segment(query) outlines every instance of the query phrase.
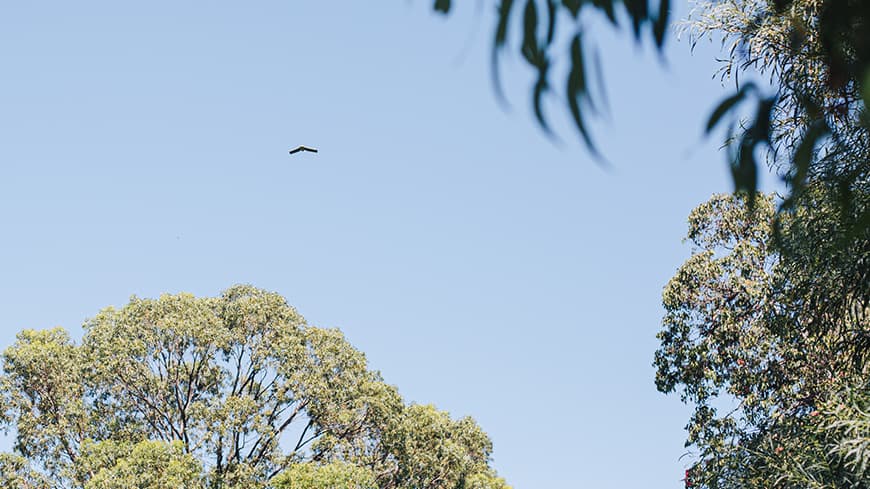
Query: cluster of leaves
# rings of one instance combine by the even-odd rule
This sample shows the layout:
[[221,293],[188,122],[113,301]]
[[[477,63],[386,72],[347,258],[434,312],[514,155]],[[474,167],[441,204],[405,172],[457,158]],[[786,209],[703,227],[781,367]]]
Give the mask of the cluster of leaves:
[[107,308],[85,324],[86,333],[79,346],[60,328],[43,331],[24,330],[3,354],[3,373],[0,377],[0,420],[16,434],[15,454],[0,455],[0,485],[7,487],[109,489],[117,487],[254,489],[259,488],[453,488],[507,489],[489,465],[492,443],[471,418],[456,420],[430,406],[406,405],[393,387],[384,383],[379,374],[367,368],[365,357],[346,342],[339,331],[312,327],[279,295],[247,286],[235,286],[216,298],[197,298],[188,294],[166,295],[154,300],[134,298],[121,309]]
[[[870,8],[867,2],[806,0],[723,0],[697,4],[690,19],[683,24],[694,44],[701,38],[720,38],[727,53],[720,72],[723,79],[732,79],[738,87],[736,94],[723,100],[711,116],[707,126],[708,132],[724,120],[731,120],[728,132],[734,149],[729,156],[738,190],[755,191],[757,177],[756,148],[765,147],[768,162],[779,171],[791,192],[781,203],[780,210],[792,211],[804,190],[813,182],[823,181],[834,189],[836,201],[845,215],[861,209],[850,228],[856,233],[870,224],[870,213],[856,206],[854,199],[868,192],[868,175],[870,155],[870,117],[866,109],[870,94]],[[777,93],[767,96],[753,83],[739,83],[739,75],[748,69],[768,76]],[[737,119],[738,107],[752,100],[757,102],[754,116],[748,121]]]
[[689,238],[695,245],[694,252],[664,289],[663,298],[666,314],[655,359],[657,387],[664,393],[679,392],[684,401],[695,406],[688,427],[687,445],[697,451],[688,482],[697,487],[869,487],[867,446],[870,442],[868,403],[870,399],[870,283],[868,279],[868,230],[845,246],[839,238],[847,232],[835,201],[821,185],[806,191],[795,216],[784,216],[780,238],[774,241],[774,198],[760,194],[751,209],[745,196],[718,195],[691,213]]
[[[766,98],[754,84],[744,84],[718,107],[708,123],[708,132],[731,115],[735,151],[731,157],[738,189],[747,192],[737,196],[719,196],[692,212],[689,237],[697,249],[664,290],[665,314],[661,349],[656,353],[657,385],[662,392],[679,391],[684,401],[694,405],[687,445],[698,451],[686,483],[698,487],[870,488],[867,447],[870,443],[870,352],[870,225],[868,175],[870,156],[870,121],[866,109],[868,74],[868,3],[826,0],[724,0],[700,4],[686,25],[693,38],[718,37],[729,45],[721,76],[737,81],[740,72],[751,69],[768,74],[778,93]],[[791,192],[776,205],[772,197],[755,195],[755,156],[758,146],[767,147],[769,162],[781,172]],[[741,103],[754,98],[758,103],[754,118],[734,131],[734,112]]]
[[[736,94],[722,100],[709,119],[707,132],[726,120],[731,120],[728,139],[731,150],[728,157],[736,190],[748,192],[752,204],[758,181],[758,153],[767,154],[791,188],[789,197],[782,202],[781,209],[789,212],[814,174],[838,183],[840,207],[848,208],[855,193],[867,192],[867,163],[870,153],[870,120],[865,109],[870,98],[870,3],[860,0],[701,0],[688,27],[695,38],[710,35],[721,39],[729,45],[721,76],[737,80],[740,72],[751,69],[769,73],[777,92],[769,96],[752,84],[738,85]],[[497,25],[492,45],[493,69],[497,80],[499,56],[510,43],[510,26],[521,21],[522,31],[517,49],[536,76],[531,97],[536,118],[545,131],[550,132],[541,102],[553,85],[551,69],[559,58],[567,58],[569,70],[565,82],[565,102],[581,137],[592,152],[596,152],[588,131],[588,113],[594,113],[604,93],[590,89],[589,79],[600,79],[600,62],[588,36],[584,36],[584,13],[602,15],[617,29],[620,19],[627,20],[635,41],[643,41],[645,32],[650,32],[653,43],[660,51],[669,28],[669,0],[653,3],[646,0],[526,0],[523,9],[516,8],[513,0],[498,0]],[[742,104],[755,100],[754,115],[747,120],[740,118]],[[451,1],[435,0],[435,11],[449,13]],[[858,225],[870,226],[870,214],[860,214]],[[556,49],[554,45],[569,37],[568,48]],[[588,63],[590,50],[594,63]]]
[[[717,229],[737,224],[744,232],[716,241],[694,242],[702,249],[682,267],[681,274],[699,274],[692,280],[675,277],[665,291],[666,316],[661,349],[657,354],[658,386],[664,393],[679,389],[685,400],[696,405],[687,443],[700,451],[691,472],[694,484],[709,487],[768,486],[779,487],[870,487],[867,461],[870,370],[870,224],[868,174],[870,167],[870,117],[867,112],[870,3],[822,0],[765,1],[761,0],[727,0],[700,4],[687,25],[694,38],[717,35],[730,45],[721,75],[736,80],[739,73],[750,68],[769,75],[778,93],[765,99],[752,84],[745,84],[716,110],[707,128],[711,129],[744,100],[754,97],[761,102],[754,120],[734,135],[740,148],[734,156],[735,171],[754,166],[754,148],[766,144],[771,164],[780,169],[790,190],[773,215],[772,200],[766,197],[753,214],[738,198],[717,209],[701,206],[689,228]],[[750,282],[754,295],[733,285],[736,276]],[[717,413],[729,401],[737,407],[724,416]]]
[[[512,20],[516,17],[521,17],[522,28],[518,50],[527,66],[535,72],[535,80],[532,89],[532,100],[535,117],[542,128],[549,134],[548,120],[543,110],[544,97],[553,91],[554,84],[551,80],[552,69],[560,55],[568,59],[568,72],[564,81],[564,99],[571,117],[586,147],[595,153],[595,146],[588,129],[588,113],[595,114],[599,105],[597,101],[604,97],[603,84],[599,84],[598,91],[593,91],[590,79],[600,79],[600,64],[598,52],[584,35],[583,28],[584,19],[589,16],[603,16],[612,27],[619,28],[621,18],[628,23],[635,39],[640,41],[648,32],[657,47],[662,48],[669,22],[670,0],[660,0],[654,3],[648,0],[526,0],[522,8],[512,0],[500,0],[497,9],[497,26],[493,37],[492,68],[496,83],[496,91],[502,99],[498,75],[498,64],[503,51],[510,45]],[[450,0],[436,0],[434,6],[436,11],[446,14],[452,9]],[[590,70],[589,58],[594,61]]]

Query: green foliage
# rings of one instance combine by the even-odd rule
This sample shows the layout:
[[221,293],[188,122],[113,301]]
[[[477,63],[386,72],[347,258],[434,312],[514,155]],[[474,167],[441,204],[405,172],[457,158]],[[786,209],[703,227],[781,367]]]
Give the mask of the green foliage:
[[[720,72],[722,77],[737,81],[741,72],[750,69],[768,75],[776,89],[776,95],[768,98],[748,84],[738,90],[738,100],[728,98],[715,111],[708,129],[727,114],[731,116],[733,128],[739,103],[755,99],[759,108],[752,120],[740,122],[741,130],[729,136],[739,145],[766,145],[772,150],[766,154],[790,187],[790,195],[783,202],[783,209],[791,209],[809,183],[820,181],[838,185],[838,205],[846,208],[854,196],[867,193],[868,161],[870,154],[870,129],[866,112],[864,80],[870,66],[868,21],[870,17],[866,2],[803,0],[781,1],[753,0],[724,0],[713,2],[698,2],[690,20],[683,24],[693,43],[704,37],[721,39],[727,54]],[[750,182],[737,179],[738,188]],[[862,226],[870,225],[865,214]],[[738,154],[731,161],[740,162]]]
[[81,442],[92,434],[98,413],[88,409],[85,398],[87,393],[86,380],[88,376],[80,349],[73,345],[68,334],[59,327],[45,331],[24,331],[18,334],[16,343],[4,353],[3,359],[6,375],[0,377],[0,391],[4,421],[13,422],[17,429],[16,450],[26,457],[33,457],[43,464],[50,474],[55,474],[63,467],[74,462]]
[[145,441],[132,445],[109,441],[83,446],[82,460],[78,465],[82,468],[88,467],[88,477],[84,485],[84,489],[127,489],[131,488],[154,489],[194,489],[202,486],[200,482],[201,467],[198,461],[190,454],[184,452],[184,446],[179,440],[171,443],[151,441]]
[[796,212],[806,215],[788,215],[782,220],[779,241],[774,240],[775,203],[771,197],[760,195],[751,210],[745,198],[720,195],[695,209],[689,217],[689,238],[696,248],[663,291],[664,329],[658,336],[662,344],[655,357],[657,387],[664,393],[676,392],[695,409],[688,425],[687,445],[695,451],[696,461],[689,472],[692,484],[699,487],[867,487],[867,406],[870,371],[867,360],[870,317],[866,259],[869,231],[843,245],[841,239],[848,225],[825,188],[818,185],[807,191]]
[[0,453],[0,487],[7,488],[30,489],[49,489],[51,486],[49,480],[31,468],[26,458],[17,455],[5,453]]
[[468,417],[454,421],[445,412],[439,411],[430,405],[413,405],[404,410],[403,415],[390,427],[385,437],[392,453],[396,458],[398,469],[394,477],[397,487],[411,489],[423,487],[433,489],[450,489],[463,487],[463,481],[476,474],[488,474],[487,462],[491,451],[491,442],[484,432]]
[[510,487],[503,478],[497,476],[494,471],[490,470],[491,471],[478,473],[473,475],[467,479],[465,488],[469,489],[511,489]]
[[366,468],[352,465],[342,462],[335,462],[321,465],[316,465],[311,463],[295,464],[273,480],[274,489],[378,489],[374,474]]
[[[591,70],[587,59],[595,60],[594,69],[600,71],[598,52],[582,34],[582,26],[588,15],[604,16],[612,26],[618,27],[622,19],[627,22],[635,38],[639,41],[647,32],[657,47],[663,46],[669,18],[670,0],[651,1],[647,0],[594,0],[590,1],[568,0],[525,1],[521,7],[512,0],[499,0],[497,11],[497,26],[493,37],[492,66],[497,92],[501,99],[498,64],[504,51],[510,44],[513,20],[521,21],[522,29],[518,34],[520,41],[517,50],[528,67],[536,73],[531,91],[535,117],[542,128],[549,133],[548,120],[543,111],[544,97],[554,93],[551,74],[558,58],[562,56],[568,61],[568,71],[564,81],[565,90],[564,95],[569,114],[587,148],[595,152],[594,143],[588,132],[588,114],[596,111],[596,99],[604,94],[594,92],[587,81]],[[449,12],[450,2],[435,0],[434,10],[445,14]],[[563,39],[570,39],[567,44],[561,45]]]
[[75,345],[64,330],[23,331],[3,355],[2,423],[16,429],[16,456],[8,455],[1,462],[6,480],[51,481],[51,487],[101,488],[148,487],[267,488],[273,483],[289,487],[324,487],[351,481],[362,487],[416,487],[417,480],[440,481],[431,487],[461,487],[473,478],[494,477],[489,466],[490,440],[469,417],[455,422],[444,412],[405,405],[394,387],[385,384],[377,372],[369,370],[364,355],[349,345],[339,331],[312,327],[279,295],[247,286],[235,286],[216,298],[198,298],[188,294],[164,295],[157,299],[133,299],[121,309],[107,308],[86,322],[82,345]]
[[834,442],[830,452],[843,461],[843,466],[861,480],[870,480],[870,386],[865,384],[855,389],[848,390],[832,401],[827,403],[824,410],[825,418],[824,431],[829,434],[833,434]]
[[[693,35],[721,36],[731,44],[722,77],[733,77],[749,67],[769,72],[779,92],[736,139],[740,145],[768,144],[772,164],[785,168],[784,179],[791,189],[774,215],[769,197],[752,213],[740,199],[719,197],[695,211],[690,219],[690,237],[698,248],[665,289],[665,328],[659,336],[663,345],[656,355],[658,389],[665,392],[680,391],[684,400],[695,406],[687,442],[698,454],[690,473],[690,483],[704,487],[779,487],[858,488],[870,486],[867,468],[870,329],[870,221],[868,217],[870,138],[860,78],[853,69],[868,60],[851,42],[866,34],[866,14],[857,3],[802,0],[779,2],[730,0],[701,4],[688,25]],[[749,94],[759,95],[755,88],[746,84],[734,99],[726,100],[710,120],[711,128]],[[831,13],[839,9],[856,10],[856,19],[831,24]],[[838,28],[846,44],[830,45],[832,28]],[[851,59],[848,69],[832,60],[840,55]],[[714,229],[717,239],[697,240]],[[763,131],[752,134],[761,123]]]
[[[853,195],[866,193],[870,155],[870,121],[866,109],[870,94],[870,3],[862,0],[700,0],[687,28],[694,40],[706,36],[721,38],[727,53],[721,75],[737,82],[739,73],[750,69],[769,74],[777,91],[767,95],[752,87],[738,87],[736,95],[726,97],[712,113],[706,125],[707,133],[723,121],[730,120],[728,157],[736,191],[747,193],[752,204],[758,181],[757,153],[767,154],[790,187],[790,194],[781,207],[788,212],[813,176],[838,184],[840,206],[847,207]],[[492,48],[493,70],[500,99],[498,60],[508,47],[516,49],[535,76],[530,95],[536,119],[546,133],[550,132],[542,101],[554,91],[553,73],[565,73],[564,104],[587,148],[596,153],[588,128],[589,114],[594,115],[604,96],[602,82],[594,89],[588,80],[600,80],[599,55],[584,27],[590,16],[602,16],[616,29],[625,21],[635,41],[642,41],[647,33],[660,51],[669,27],[670,0],[561,0],[526,0],[521,7],[512,0],[499,0]],[[753,116],[744,120],[738,119],[747,103],[754,103]],[[449,2],[435,1],[435,11],[448,13]],[[870,227],[870,213],[863,212],[858,226]],[[523,27],[516,37],[510,35],[515,24]],[[562,62],[568,69],[552,69]]]

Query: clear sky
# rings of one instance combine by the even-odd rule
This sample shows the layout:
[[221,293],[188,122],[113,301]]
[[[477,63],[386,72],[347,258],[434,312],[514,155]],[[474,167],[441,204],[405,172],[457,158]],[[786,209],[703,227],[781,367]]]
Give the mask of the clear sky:
[[[676,399],[655,392],[652,362],[661,315],[660,290],[690,251],[682,242],[688,211],[714,193],[732,188],[716,141],[702,141],[701,126],[724,89],[713,76],[715,49],[701,46],[692,57],[687,44],[670,39],[665,63],[621,37],[600,37],[611,109],[610,117],[595,124],[597,137],[611,169],[597,167],[577,141],[556,102],[549,106],[563,143],[554,145],[538,129],[527,111],[529,78],[514,55],[507,57],[503,77],[512,108],[505,112],[494,97],[489,68],[492,10],[488,5],[478,17],[471,1],[446,20],[431,13],[431,1],[357,2],[293,1],[2,2],[0,12],[0,347],[7,347],[20,329],[61,325],[79,335],[82,321],[107,305],[123,305],[132,294],[148,297],[182,291],[211,296],[235,283],[248,283],[284,294],[313,325],[339,328],[407,399],[474,417],[494,439],[494,466],[516,488],[682,488],[684,427],[689,411]],[[289,157],[286,149],[303,143],[322,152]]]

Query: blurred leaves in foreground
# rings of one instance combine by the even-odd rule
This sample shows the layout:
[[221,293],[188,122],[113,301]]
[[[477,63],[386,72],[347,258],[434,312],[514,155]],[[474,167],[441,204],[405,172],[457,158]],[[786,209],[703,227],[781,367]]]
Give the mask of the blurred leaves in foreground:
[[[844,214],[853,214],[854,195],[866,192],[870,154],[870,120],[866,109],[870,94],[870,2],[860,0],[698,0],[689,19],[680,24],[693,44],[701,37],[722,40],[726,55],[719,75],[735,82],[736,94],[723,99],[713,111],[704,129],[708,133],[727,121],[728,159],[736,191],[748,193],[751,206],[758,186],[759,165],[767,164],[776,170],[790,188],[779,207],[781,212],[790,212],[809,181],[822,180],[837,191],[836,199]],[[549,134],[550,130],[542,100],[554,92],[560,95],[587,149],[598,154],[589,130],[589,121],[604,104],[604,84],[601,80],[600,54],[586,26],[597,18],[617,29],[627,29],[635,42],[650,42],[660,52],[671,27],[669,0],[497,0],[496,27],[492,42],[492,68],[499,97],[503,98],[498,84],[499,62],[505,49],[515,49],[535,75],[530,97],[538,124]],[[739,74],[750,70],[770,77],[774,93],[765,93],[753,85],[740,85]],[[860,208],[851,230],[856,233],[870,225],[870,213]],[[568,67],[563,82],[554,81],[553,66],[561,62]],[[450,13],[451,3],[437,1],[434,9],[445,14]],[[655,121],[655,114],[648,114],[649,121]]]

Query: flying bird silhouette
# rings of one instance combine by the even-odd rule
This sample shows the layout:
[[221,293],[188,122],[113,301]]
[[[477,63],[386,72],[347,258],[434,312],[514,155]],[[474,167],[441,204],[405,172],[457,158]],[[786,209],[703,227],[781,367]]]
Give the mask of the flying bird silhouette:
[[289,154],[293,155],[294,154],[305,151],[316,153],[319,151],[316,149],[302,145],[289,151]]

